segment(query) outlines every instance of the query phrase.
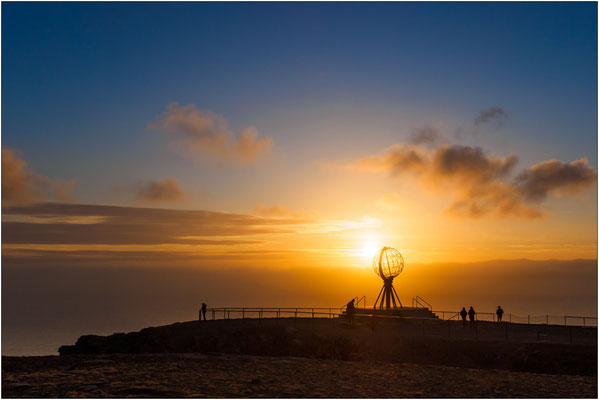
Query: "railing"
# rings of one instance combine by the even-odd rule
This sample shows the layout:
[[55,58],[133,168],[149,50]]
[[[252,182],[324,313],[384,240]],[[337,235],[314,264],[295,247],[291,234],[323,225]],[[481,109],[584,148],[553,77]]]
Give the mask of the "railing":
[[[345,316],[344,309],[315,307],[316,308],[255,308],[233,307],[227,307],[223,308],[211,308],[207,310],[212,319],[216,319],[275,318],[336,318],[341,316]],[[512,313],[503,315],[503,323],[550,325],[597,327],[598,323],[597,317],[581,316],[529,315],[523,317]],[[442,321],[460,320],[460,312],[443,310],[430,310]],[[477,312],[475,316],[476,321],[496,322],[496,317],[495,313],[485,312]],[[376,317],[386,319],[423,319],[419,317],[412,317],[385,315],[376,314]],[[367,316],[370,314],[365,314],[361,313],[360,316]]]
[[358,299],[356,296],[357,300],[356,303],[356,307],[359,307],[359,305],[362,301],[363,303],[363,308],[366,308],[366,297],[365,295]]
[[412,307],[416,307],[427,308],[432,311],[432,307],[429,303],[419,296],[414,297],[416,298],[412,298]]
[[[541,315],[534,315],[530,314],[523,316],[509,313],[503,315],[502,322],[507,323],[533,324],[546,325],[580,326],[585,327],[598,327],[598,317],[582,316],[573,316]],[[477,312],[475,315],[475,320],[480,321],[497,322],[497,317],[495,313],[487,312]],[[458,312],[452,311],[444,311],[432,310],[439,318],[445,320],[460,319]]]
[[[361,308],[366,308],[366,297],[365,295],[361,297],[359,297],[357,296],[352,299],[355,301],[355,307],[358,308],[360,303],[363,302],[363,307]],[[347,303],[340,307],[339,306],[339,310],[342,311],[346,309],[347,305]]]
[[305,317],[318,318],[333,318],[344,314],[335,308],[255,308],[233,307],[227,307],[225,308],[212,308],[208,310],[211,314],[213,320],[219,317],[223,319],[239,318],[243,319],[248,318],[256,318],[260,319],[265,318],[287,318],[291,317],[296,318]]

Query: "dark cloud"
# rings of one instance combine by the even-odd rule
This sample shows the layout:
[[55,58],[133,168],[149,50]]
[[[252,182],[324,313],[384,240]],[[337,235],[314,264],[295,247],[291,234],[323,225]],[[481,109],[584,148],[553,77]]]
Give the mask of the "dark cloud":
[[448,144],[431,149],[400,143],[390,147],[379,156],[372,156],[361,159],[350,166],[366,170],[387,171],[392,175],[409,174],[419,177],[422,184],[435,190],[452,193],[454,197],[450,205],[445,209],[445,213],[460,216],[474,217],[495,216],[500,217],[509,216],[523,218],[538,218],[544,215],[538,207],[538,203],[546,198],[551,191],[561,191],[567,194],[571,194],[586,188],[596,183],[597,173],[590,167],[585,159],[567,163],[554,160],[543,162],[523,171],[513,180],[511,176],[519,158],[513,154],[506,157],[496,157],[486,154],[481,148]]
[[562,191],[568,193],[574,193],[597,183],[597,172],[588,165],[588,160],[583,158],[572,162],[566,163],[556,160],[545,161],[537,164],[521,172],[516,179],[516,185],[521,194],[528,200],[536,202],[543,201],[552,191]]
[[178,244],[213,244],[217,245],[248,244],[247,240],[230,240],[222,238],[248,236],[259,234],[291,233],[289,226],[303,221],[291,219],[270,219],[238,214],[232,214],[204,211],[171,210],[166,209],[72,204],[47,203],[25,206],[15,206],[3,207],[2,240],[4,244],[100,244],[123,245]]
[[497,127],[499,127],[507,120],[508,116],[506,112],[500,107],[496,106],[493,106],[489,108],[481,111],[477,116],[474,121],[475,126],[479,127],[484,124],[492,124]]
[[440,131],[437,127],[429,126],[425,126],[420,128],[414,129],[411,133],[409,138],[409,142],[416,145],[433,146],[437,145],[443,140],[443,136]]
[[136,197],[140,200],[153,203],[166,202],[176,202],[184,200],[186,197],[186,193],[181,187],[178,181],[174,179],[167,178],[167,179],[139,183],[136,187]]
[[2,151],[2,201],[6,204],[21,204],[52,199],[60,201],[64,201],[69,199],[75,182],[60,183],[52,181],[45,177],[34,174],[28,170],[26,161],[20,156],[16,150],[5,147]]
[[258,138],[258,133],[255,127],[246,127],[237,135],[229,128],[226,120],[221,116],[210,111],[196,109],[195,105],[180,106],[176,103],[172,103],[167,106],[167,110],[158,117],[149,127],[164,132],[181,147],[184,151],[193,156],[211,155],[220,159],[249,164],[254,162],[271,151],[273,144],[272,137]]
[[461,180],[479,180],[484,181],[504,177],[511,171],[518,161],[518,157],[512,154],[505,158],[492,157],[485,154],[481,148],[475,147],[455,145],[445,145],[436,149],[432,158],[432,165],[434,173],[442,177],[447,176],[457,177]]

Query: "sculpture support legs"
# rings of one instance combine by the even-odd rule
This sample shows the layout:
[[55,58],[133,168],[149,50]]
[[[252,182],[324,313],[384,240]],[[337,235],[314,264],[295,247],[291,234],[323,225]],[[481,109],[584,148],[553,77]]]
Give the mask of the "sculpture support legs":
[[[397,302],[399,302],[400,307],[403,307],[395,290],[392,284],[394,278],[388,278],[384,280],[384,284],[375,302],[374,308],[384,309],[383,308],[389,309],[397,308]],[[378,302],[380,297],[380,303]],[[393,304],[393,306],[390,305]]]

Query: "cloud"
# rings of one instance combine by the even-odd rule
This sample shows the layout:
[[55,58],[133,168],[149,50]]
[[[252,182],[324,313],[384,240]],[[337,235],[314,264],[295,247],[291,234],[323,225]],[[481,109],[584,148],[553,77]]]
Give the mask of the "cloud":
[[209,155],[225,160],[237,162],[244,164],[250,164],[269,153],[274,145],[271,137],[259,138],[256,127],[246,127],[237,135],[230,129],[226,120],[221,116],[210,111],[196,109],[195,105],[180,106],[176,103],[170,103],[165,112],[158,116],[156,120],[148,126],[152,129],[156,129],[168,135],[173,141],[190,155],[195,157]]
[[491,107],[481,111],[477,116],[474,121],[475,126],[479,127],[484,124],[492,124],[496,127],[500,127],[507,120],[508,116],[506,112],[500,107],[496,106]]
[[438,127],[429,126],[413,129],[409,137],[409,143],[417,145],[434,146],[439,144],[443,140],[443,136],[440,131]]
[[309,218],[314,216],[313,213],[305,210],[293,211],[286,208],[280,205],[266,206],[262,204],[257,204],[252,211],[253,214],[265,217],[272,218]]
[[186,193],[181,187],[178,181],[174,179],[168,178],[163,180],[158,180],[139,183],[136,186],[136,197],[140,200],[153,203],[166,202],[176,202],[184,200],[186,197]]
[[519,158],[513,154],[503,157],[497,157],[486,154],[481,148],[447,144],[431,149],[403,143],[391,145],[379,155],[365,157],[350,164],[351,168],[369,171],[385,171],[393,176],[408,175],[417,177],[422,185],[431,189],[453,194],[453,200],[443,212],[451,215],[473,217],[495,216],[499,217],[538,218],[543,216],[543,212],[538,207],[538,203],[544,200],[552,191],[561,191],[567,194],[573,194],[596,183],[597,173],[588,164],[587,160],[583,159],[568,163],[553,160],[540,163],[522,171],[514,180],[511,176]]
[[500,217],[515,217],[527,219],[541,218],[544,215],[542,211],[535,207],[526,204],[511,184],[493,180],[485,183],[461,188],[457,193],[453,201],[444,211],[445,214],[463,217],[467,217],[478,218],[493,215]]
[[2,202],[8,204],[22,204],[51,199],[61,201],[65,201],[70,198],[74,185],[74,181],[70,181],[66,183],[60,183],[52,181],[48,178],[34,174],[28,170],[26,161],[20,156],[16,150],[5,147],[2,151]]
[[552,192],[561,191],[567,194],[572,194],[597,183],[597,172],[590,167],[587,159],[583,158],[568,163],[564,163],[558,160],[550,160],[539,163],[521,172],[516,179],[516,185],[521,194],[528,200],[536,202],[543,201]]
[[445,145],[436,149],[433,154],[431,161],[431,172],[433,178],[439,177],[444,180],[448,179],[455,179],[462,182],[477,182],[481,183],[506,176],[517,163],[519,159],[513,154],[504,158],[487,156],[481,148],[475,147],[456,145]]
[[239,239],[230,240],[226,237],[252,236],[259,234],[272,234],[291,233],[290,224],[299,223],[299,221],[264,218],[240,214],[232,214],[204,211],[174,210],[166,209],[54,203],[39,203],[25,206],[4,206],[2,210],[3,219],[2,230],[3,244],[85,244],[130,245],[185,244],[239,244]]
[[407,171],[414,172],[419,172],[425,166],[426,162],[427,150],[421,147],[403,143],[399,143],[391,146],[383,151],[381,155],[365,157],[347,165],[350,169],[355,169],[375,172],[380,171],[389,171],[395,176]]

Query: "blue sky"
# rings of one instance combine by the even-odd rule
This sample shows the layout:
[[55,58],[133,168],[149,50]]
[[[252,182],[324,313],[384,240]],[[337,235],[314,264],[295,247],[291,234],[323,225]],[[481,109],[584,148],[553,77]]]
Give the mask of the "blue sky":
[[117,178],[128,179],[173,176],[217,193],[257,175],[267,180],[268,168],[248,170],[192,164],[163,149],[164,139],[146,128],[172,102],[213,111],[224,116],[235,132],[250,124],[275,141],[274,156],[283,154],[289,174],[303,174],[314,160],[338,160],[359,156],[361,151],[373,153],[405,138],[410,130],[426,124],[440,123],[447,131],[470,124],[480,110],[496,105],[504,109],[509,117],[501,132],[492,131],[467,139],[497,155],[519,154],[522,168],[553,157],[567,162],[585,156],[596,166],[597,96],[597,4],[588,3],[257,3],[2,3],[2,98],[3,146],[20,150],[33,169],[54,179],[76,179],[77,196],[88,201],[99,198]]

